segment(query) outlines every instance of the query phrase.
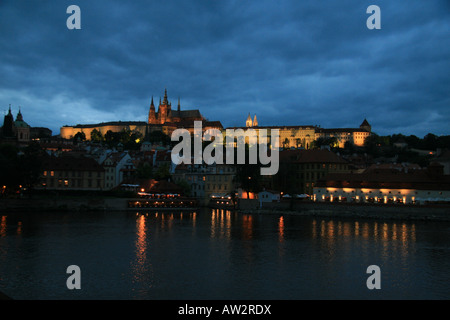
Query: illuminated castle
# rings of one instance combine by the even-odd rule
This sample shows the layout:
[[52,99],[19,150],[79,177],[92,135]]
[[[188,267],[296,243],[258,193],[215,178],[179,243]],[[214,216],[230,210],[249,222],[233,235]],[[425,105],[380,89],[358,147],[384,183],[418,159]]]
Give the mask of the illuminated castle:
[[103,136],[109,131],[116,132],[120,132],[124,130],[128,130],[141,133],[143,137],[154,131],[160,131],[169,135],[176,129],[183,128],[193,132],[194,126],[194,121],[202,121],[203,131],[214,127],[222,131],[222,126],[220,121],[208,121],[203,117],[198,109],[190,110],[181,110],[180,99],[178,99],[178,105],[176,110],[172,110],[172,105],[167,96],[167,91],[165,89],[163,101],[160,101],[157,112],[152,97],[148,114],[148,121],[119,121],[94,124],[79,124],[75,126],[63,126],[60,130],[61,137],[65,139],[71,139],[79,132],[84,132],[87,140],[90,140],[91,132],[95,129],[100,132]]

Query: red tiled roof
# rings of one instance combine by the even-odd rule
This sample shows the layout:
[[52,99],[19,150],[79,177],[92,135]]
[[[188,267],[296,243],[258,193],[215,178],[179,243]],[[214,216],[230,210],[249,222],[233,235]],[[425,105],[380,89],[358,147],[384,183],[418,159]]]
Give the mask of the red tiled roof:
[[370,125],[366,119],[364,119],[364,120],[361,124],[360,126],[370,126]]
[[220,121],[204,121],[206,122],[202,125],[205,127],[222,128],[223,128],[223,127]]
[[140,179],[135,178],[131,179],[126,179],[120,184],[123,185],[139,185],[140,188],[145,188],[143,189],[148,190],[154,186],[157,182],[156,180],[152,179]]
[[175,168],[175,172],[185,171],[189,169],[189,165],[185,163],[182,163],[178,164]]
[[58,157],[50,156],[44,158],[43,163],[43,170],[52,171],[104,171],[104,168],[98,163],[94,159],[80,156],[81,157],[68,156],[64,156]]
[[417,164],[408,164],[404,165],[399,163],[398,164],[392,163],[384,163],[380,164],[373,164],[364,171],[367,172],[372,172],[379,173],[383,171],[389,172],[394,171],[402,171],[406,172],[410,170],[421,170],[422,168]]
[[150,188],[149,192],[162,193],[179,193],[183,190],[179,186],[173,183],[168,181],[163,180],[158,182]]
[[280,130],[287,129],[300,129],[298,128],[307,129],[314,129],[318,127],[314,125],[305,125],[291,126],[287,125],[273,126],[258,126],[260,125],[253,127],[240,126],[238,127],[228,127],[227,129],[252,129],[282,129]]
[[338,155],[328,150],[312,149],[314,150],[284,150],[280,152],[280,162],[295,163],[346,163],[348,162]]
[[345,132],[343,133],[352,132],[370,132],[365,129],[361,128],[319,128],[315,131],[318,133],[340,133]]
[[445,175],[435,176],[426,169],[401,172],[396,170],[390,171],[384,171],[377,173],[372,171],[360,173],[331,173],[316,182],[316,187],[335,187],[339,188],[343,187],[354,188],[380,188],[403,189],[436,190],[450,190],[450,175]]
[[156,161],[171,161],[171,153],[167,151],[158,151],[156,157]]

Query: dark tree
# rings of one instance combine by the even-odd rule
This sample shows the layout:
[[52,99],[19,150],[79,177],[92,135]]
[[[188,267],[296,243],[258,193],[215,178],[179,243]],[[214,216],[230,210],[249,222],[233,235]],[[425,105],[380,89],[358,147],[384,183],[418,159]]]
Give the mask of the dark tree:
[[19,184],[18,177],[17,163],[18,155],[18,150],[15,146],[8,144],[0,145],[0,168],[1,166],[0,175],[0,186],[2,189],[2,194],[6,193],[11,189],[16,189]]
[[95,129],[93,131],[92,129],[91,136],[91,140],[95,142],[102,142],[104,140],[103,136],[99,130]]
[[77,132],[73,138],[74,145],[75,144],[77,144],[79,142],[84,141],[86,140],[86,136],[84,132]]
[[19,173],[19,179],[22,185],[32,191],[34,185],[38,183],[43,170],[42,166],[43,164],[43,160],[44,152],[41,148],[38,143],[32,141],[24,150],[23,154],[20,155],[18,159]]
[[171,138],[163,132],[161,131],[154,131],[150,133],[149,133],[147,137],[148,141],[152,143],[161,143],[164,145],[169,145],[171,142]]
[[151,163],[149,162],[142,162],[137,166],[136,173],[136,177],[140,179],[149,179],[153,178],[153,167]]
[[235,158],[234,162],[236,165],[237,170],[236,175],[237,182],[241,185],[242,189],[247,191],[247,197],[250,192],[258,192],[262,190],[261,179],[261,169],[262,165],[258,162],[258,160],[256,164],[250,164],[250,153],[254,151],[252,148],[257,148],[257,146],[250,147],[247,143],[245,146],[245,160],[244,164],[238,164],[237,159],[237,151],[235,147],[234,154]]
[[42,172],[42,160],[44,153],[37,142],[32,142],[30,145],[22,150],[20,150],[14,146],[7,144],[0,146],[0,165],[2,169],[0,172],[0,186],[2,189],[2,194],[5,191],[10,192],[14,192],[18,190],[20,186],[29,190],[32,190],[34,185],[39,182],[40,176]]
[[171,175],[170,172],[170,168],[168,164],[164,164],[157,168],[157,169],[155,173],[155,179],[158,180],[167,180],[169,179]]

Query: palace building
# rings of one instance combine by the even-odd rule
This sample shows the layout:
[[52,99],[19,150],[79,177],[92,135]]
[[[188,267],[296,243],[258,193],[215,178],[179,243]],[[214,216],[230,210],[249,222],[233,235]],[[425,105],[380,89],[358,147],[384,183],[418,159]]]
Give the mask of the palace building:
[[203,117],[198,109],[190,110],[181,110],[180,99],[178,99],[178,104],[176,110],[172,109],[172,105],[167,96],[167,90],[165,90],[163,101],[159,100],[158,110],[156,110],[152,96],[147,121],[119,121],[94,124],[79,124],[75,126],[65,126],[61,127],[60,132],[61,137],[65,139],[71,139],[79,132],[84,132],[87,140],[91,139],[91,133],[94,129],[105,135],[108,131],[117,132],[125,130],[135,131],[140,132],[144,138],[150,133],[156,131],[160,131],[170,136],[174,130],[182,128],[189,130],[192,133],[194,129],[194,121],[202,121],[203,130],[214,129],[223,130],[220,121],[209,121]]
[[250,128],[255,130],[257,135],[259,135],[259,129],[266,129],[269,136],[272,129],[279,129],[279,146],[286,149],[293,148],[299,148],[310,149],[313,142],[320,138],[336,138],[336,144],[342,149],[347,141],[352,143],[356,146],[363,146],[366,138],[371,134],[371,126],[365,118],[358,128],[322,128],[314,125],[284,126],[259,126],[256,115],[255,115],[253,121],[250,114],[249,114],[246,120],[246,127],[236,127],[230,129],[248,129]]

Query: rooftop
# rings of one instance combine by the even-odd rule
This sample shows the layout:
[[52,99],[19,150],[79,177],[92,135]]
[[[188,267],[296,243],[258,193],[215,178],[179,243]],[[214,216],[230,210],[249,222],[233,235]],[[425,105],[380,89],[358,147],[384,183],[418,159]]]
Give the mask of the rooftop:
[[450,190],[450,176],[435,171],[436,167],[428,167],[430,168],[418,170],[411,170],[407,172],[394,169],[382,170],[378,171],[374,170],[369,170],[362,173],[331,173],[316,182],[316,187],[358,188],[379,188],[402,189],[437,190]]
[[318,149],[311,150],[284,150],[280,152],[280,162],[301,163],[347,163],[347,161],[338,155],[331,151]]
[[51,156],[46,156],[43,160],[43,170],[62,171],[104,171],[104,168],[99,164],[92,158],[81,156],[63,156],[59,157]]

